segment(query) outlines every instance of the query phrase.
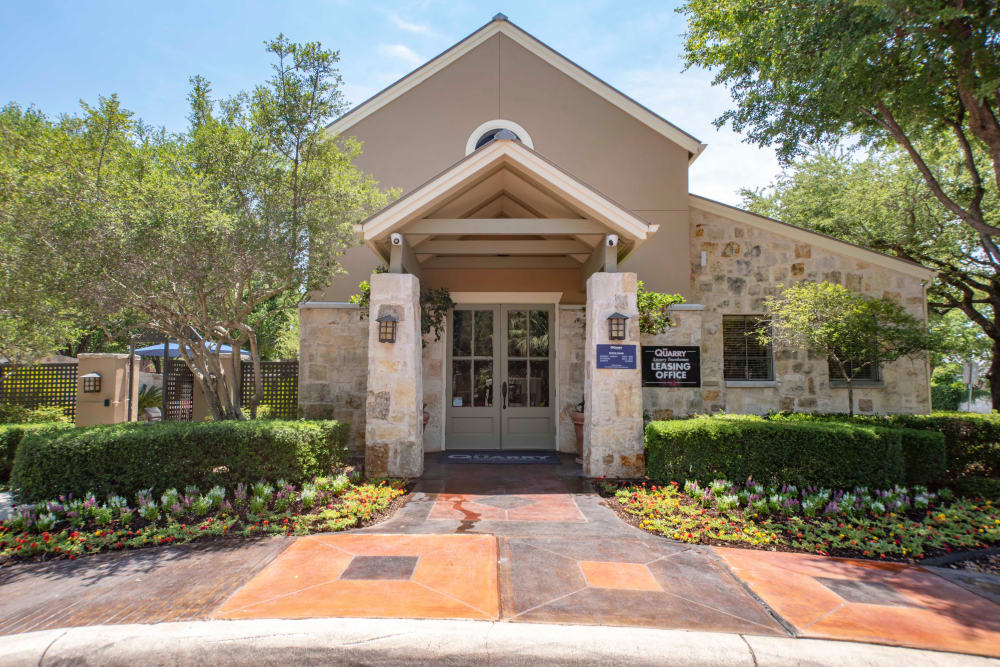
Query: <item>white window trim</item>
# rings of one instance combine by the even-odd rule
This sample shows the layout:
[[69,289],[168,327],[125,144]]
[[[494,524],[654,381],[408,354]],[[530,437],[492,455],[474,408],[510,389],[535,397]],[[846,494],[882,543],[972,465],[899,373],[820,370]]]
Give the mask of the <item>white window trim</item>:
[[488,131],[498,129],[507,129],[515,133],[523,144],[533,150],[533,143],[531,138],[527,131],[520,125],[513,121],[501,119],[496,119],[483,123],[474,130],[467,141],[465,155],[469,155],[475,151],[477,141]]

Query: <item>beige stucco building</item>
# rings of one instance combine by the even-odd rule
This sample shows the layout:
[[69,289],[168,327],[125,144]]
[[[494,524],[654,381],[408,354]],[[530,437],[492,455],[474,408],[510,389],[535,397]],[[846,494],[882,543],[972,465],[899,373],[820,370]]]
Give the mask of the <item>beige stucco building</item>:
[[[357,228],[358,244],[341,259],[346,272],[301,307],[300,404],[306,417],[335,417],[353,424],[352,446],[365,453],[371,473],[419,475],[423,452],[450,449],[575,449],[571,412],[585,399],[585,473],[627,476],[642,470],[642,412],[656,418],[720,411],[764,413],[770,410],[847,411],[846,390],[832,377],[826,361],[793,350],[764,350],[745,335],[762,311],[762,300],[780,284],[800,280],[829,280],[866,294],[894,298],[919,317],[926,318],[925,286],[934,276],[928,269],[700,197],[688,191],[688,167],[707,146],[589,73],[498,15],[490,23],[337,120],[328,131],[364,142],[357,166],[404,194]],[[924,412],[929,410],[929,373],[924,359],[907,359],[881,367],[855,393],[860,412]],[[682,294],[688,302],[673,311],[677,326],[654,338],[638,335],[636,280],[651,290]],[[457,304],[440,339],[420,335],[418,293],[427,287],[448,289]],[[390,269],[373,280],[370,318],[364,319],[348,299],[379,265]],[[395,319],[395,342],[380,342],[376,319]],[[623,338],[611,340],[609,317],[626,315]]]

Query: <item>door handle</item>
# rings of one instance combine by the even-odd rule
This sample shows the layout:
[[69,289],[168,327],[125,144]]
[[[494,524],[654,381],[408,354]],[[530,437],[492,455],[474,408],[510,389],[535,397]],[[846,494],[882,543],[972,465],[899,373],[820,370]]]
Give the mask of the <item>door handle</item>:
[[503,410],[507,408],[507,396],[508,390],[507,383],[505,380],[502,384],[501,391],[503,401],[502,406]]

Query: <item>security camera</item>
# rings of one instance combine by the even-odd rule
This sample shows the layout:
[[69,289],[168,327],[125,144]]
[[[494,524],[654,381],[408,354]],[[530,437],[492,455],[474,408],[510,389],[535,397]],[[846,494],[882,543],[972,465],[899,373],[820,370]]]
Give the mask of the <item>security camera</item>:
[[390,237],[392,245],[397,246],[401,246],[403,243],[403,238],[402,234],[398,233],[393,233]]
[[617,247],[619,239],[617,235],[609,235],[606,237],[607,247]]

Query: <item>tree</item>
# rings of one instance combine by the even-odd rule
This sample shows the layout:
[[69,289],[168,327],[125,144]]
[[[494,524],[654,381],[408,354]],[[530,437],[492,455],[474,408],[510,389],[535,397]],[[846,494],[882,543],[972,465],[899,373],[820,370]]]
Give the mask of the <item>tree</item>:
[[922,322],[889,299],[870,297],[853,292],[838,284],[826,282],[817,283],[801,282],[787,287],[779,285],[780,293],[765,299],[765,310],[769,324],[756,332],[761,343],[802,349],[829,359],[838,369],[848,389],[849,415],[854,415],[854,381],[858,373],[874,364],[890,363],[904,357],[930,350],[933,346]]
[[49,253],[40,253],[26,241],[22,230],[35,224],[39,201],[45,204],[47,167],[56,161],[63,137],[57,128],[35,109],[24,110],[11,103],[0,110],[0,242],[0,361],[23,363],[48,355],[79,334],[80,311],[72,302],[49,290],[35,277],[62,273],[61,259]]
[[[731,0],[688,0],[681,10],[689,18],[685,46],[687,64],[716,68],[715,83],[728,85],[735,106],[716,120],[717,125],[730,124],[758,145],[774,145],[785,164],[816,146],[835,144],[849,138],[874,147],[892,147],[905,156],[926,192],[964,230],[961,236],[974,242],[968,259],[985,277],[961,277],[963,266],[948,267],[941,277],[951,287],[940,306],[959,308],[992,339],[994,347],[992,377],[1000,379],[1000,290],[997,286],[1000,257],[995,237],[1000,233],[1000,119],[1000,14],[993,0],[889,0],[812,2]],[[1000,407],[1000,381],[993,379],[993,405]]]
[[[993,309],[989,303],[979,303],[989,296],[1000,297],[1000,282],[995,281],[996,271],[983,259],[978,234],[948,212],[925,186],[920,175],[908,158],[897,150],[870,151],[862,153],[839,149],[818,149],[797,160],[769,187],[753,191],[742,190],[744,205],[755,212],[934,268],[940,278],[929,285],[928,296],[932,313],[931,324],[942,336],[942,354],[952,358],[966,353],[958,342],[975,343],[977,351],[985,344],[994,345],[981,323],[993,321]],[[978,317],[969,318],[965,309],[955,308],[955,304],[963,302],[964,291],[971,291],[974,297],[970,306]],[[991,356],[988,348],[978,353],[978,360],[986,364]],[[936,161],[934,168],[942,173],[955,172]],[[993,375],[1000,386],[999,371]],[[976,331],[961,326],[963,321]]]
[[121,107],[116,97],[102,98],[96,108],[85,105],[83,117],[61,121],[63,158],[49,170],[53,202],[35,213],[38,223],[23,232],[27,248],[46,240],[46,249],[72,268],[48,288],[102,314],[130,313],[146,326],[179,342],[181,355],[204,390],[215,418],[244,418],[239,402],[240,354],[227,361],[220,354],[221,346],[249,347],[255,370],[252,415],[263,393],[257,327],[277,312],[292,310],[310,291],[324,287],[338,270],[338,255],[354,241],[353,225],[385,204],[387,198],[374,181],[351,166],[361,147],[356,142],[340,141],[324,133],[327,122],[342,110],[335,54],[316,43],[294,44],[280,36],[267,46],[276,59],[273,77],[263,85],[217,104],[212,100],[208,83],[199,77],[192,78],[190,130],[177,136],[149,129]]

